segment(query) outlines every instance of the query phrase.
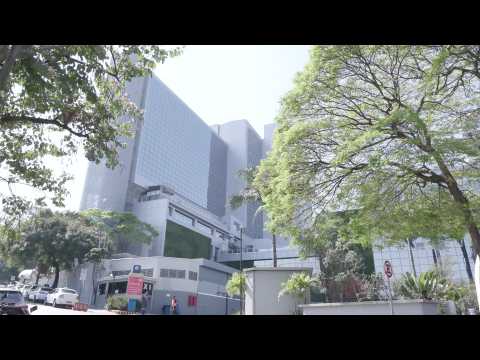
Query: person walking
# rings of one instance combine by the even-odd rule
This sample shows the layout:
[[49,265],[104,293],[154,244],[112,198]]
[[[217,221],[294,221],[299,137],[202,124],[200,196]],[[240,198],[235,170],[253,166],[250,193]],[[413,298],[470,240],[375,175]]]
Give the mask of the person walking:
[[178,314],[177,313],[177,301],[175,296],[173,296],[171,300],[171,304],[170,306],[171,310],[171,314],[174,315]]

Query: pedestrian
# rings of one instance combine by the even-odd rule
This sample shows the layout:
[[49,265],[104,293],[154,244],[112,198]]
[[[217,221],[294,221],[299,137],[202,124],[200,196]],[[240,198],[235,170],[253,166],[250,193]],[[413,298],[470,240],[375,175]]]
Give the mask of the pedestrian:
[[177,301],[175,296],[173,296],[171,302],[171,314],[177,314]]
[[145,315],[146,310],[148,303],[147,298],[145,293],[143,294],[142,295],[142,307],[141,311],[142,315]]

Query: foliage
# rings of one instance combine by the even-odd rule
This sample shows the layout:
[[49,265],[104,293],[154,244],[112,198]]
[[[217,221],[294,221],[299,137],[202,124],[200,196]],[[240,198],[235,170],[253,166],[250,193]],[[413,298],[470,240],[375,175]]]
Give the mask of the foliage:
[[116,310],[127,311],[128,309],[128,300],[127,296],[111,296],[107,298],[106,302],[106,306],[108,310]]
[[[65,183],[71,178],[66,173],[56,174],[47,164],[48,159],[65,157],[74,154],[82,147],[88,160],[98,162],[104,159],[107,166],[113,167],[118,164],[117,150],[125,146],[122,139],[131,135],[134,122],[142,117],[141,111],[127,96],[125,90],[128,83],[138,77],[150,76],[156,64],[180,53],[180,49],[167,50],[158,46],[134,45],[0,45],[0,152],[0,181],[9,185],[23,183],[50,195],[54,205],[62,207],[66,194]],[[45,206],[45,195],[39,196],[34,204],[12,193],[2,198],[3,210],[10,216],[17,216],[31,206]]]
[[246,278],[245,274],[239,272],[235,272],[229,280],[226,285],[226,290],[229,296],[240,295],[241,295],[242,291],[242,289],[244,290],[246,286]]
[[436,271],[428,271],[420,274],[418,278],[415,278],[412,274],[408,273],[402,276],[398,287],[399,295],[411,299],[440,300],[446,298],[448,293],[451,291],[451,284]]
[[357,295],[358,301],[379,301],[388,299],[388,295],[386,292],[384,276],[381,272],[376,274],[365,275],[362,279],[361,282],[360,290]]
[[[23,266],[31,264],[32,260],[40,273],[45,273],[47,268],[54,267],[55,273],[54,288],[57,284],[60,270],[71,270],[76,258],[80,262],[89,261],[98,262],[112,253],[116,249],[117,239],[123,228],[129,236],[128,241],[140,241],[147,243],[158,234],[147,225],[142,223],[131,214],[97,211],[80,214],[73,212],[53,212],[48,209],[37,209],[30,217],[21,223],[19,232],[4,231],[0,240],[0,254],[12,265]],[[94,219],[91,214],[99,215]],[[149,233],[145,233],[145,229],[150,229]]]
[[262,202],[260,193],[253,183],[256,175],[256,168],[248,168],[238,172],[239,177],[244,180],[246,184],[244,189],[238,194],[231,197],[230,201],[230,205],[233,210],[241,206],[246,202],[259,203],[261,208]]
[[149,244],[153,239],[159,235],[158,231],[154,227],[147,223],[140,221],[133,213],[127,212],[119,212],[96,209],[89,209],[79,213],[80,216],[85,218],[100,231],[105,234],[108,239],[109,244],[111,244],[113,251],[117,251],[124,243],[135,244]]
[[307,228],[318,227],[316,219],[326,213],[347,209],[355,210],[350,220],[342,227],[349,239],[370,244],[380,237],[395,242],[418,236],[439,239],[447,235],[456,239],[468,229],[476,251],[480,250],[480,236],[478,230],[480,202],[478,190],[473,185],[480,179],[480,124],[477,120],[480,110],[479,74],[480,46],[317,46],[312,48],[309,63],[296,79],[294,89],[283,98],[272,150],[261,163],[255,181],[265,204],[270,228],[298,238]]
[[473,308],[478,310],[479,308],[476,291],[475,284],[471,283],[465,285],[453,286],[449,289],[445,297],[448,300],[454,301],[457,311],[461,314],[467,314],[468,309]]
[[324,213],[318,215],[313,223],[307,228],[296,227],[293,233],[293,243],[298,246],[301,256],[304,257],[314,256],[318,258],[320,270],[319,279],[320,287],[326,289],[327,301],[342,301],[346,298],[352,299],[356,299],[356,294],[360,289],[361,277],[371,270],[370,259],[365,254],[371,249],[364,249],[360,244],[352,243],[348,238],[344,236],[343,228],[349,221],[352,216],[355,212],[349,211]]
[[317,283],[317,279],[312,278],[306,273],[301,272],[292,274],[290,278],[285,282],[281,284],[281,290],[279,293],[279,297],[286,295],[290,295],[298,299],[306,298],[307,293],[310,289],[313,286]]

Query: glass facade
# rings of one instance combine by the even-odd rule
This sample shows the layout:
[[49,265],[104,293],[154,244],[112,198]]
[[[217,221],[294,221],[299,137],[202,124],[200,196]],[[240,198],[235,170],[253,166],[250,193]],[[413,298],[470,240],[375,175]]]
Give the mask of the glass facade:
[[[436,247],[435,258],[433,254],[434,249],[426,239],[419,238],[414,241],[414,247],[412,250],[414,264],[412,265],[409,248],[406,244],[401,246],[388,246],[381,248],[376,248],[374,252],[375,272],[383,273],[384,262],[387,260],[391,262],[393,269],[393,279],[396,280],[407,272],[413,273],[413,265],[418,276],[420,273],[435,269],[436,266],[440,267],[447,275],[452,280],[459,283],[469,281],[466,267],[466,263],[462,253],[460,245],[455,241],[446,241],[440,246]],[[470,268],[473,270],[474,263],[472,253],[471,244],[467,236],[465,242]]]
[[209,172],[210,144],[213,133],[208,126],[157,78],[150,78],[145,104],[144,122],[139,143],[135,182],[141,186],[164,185],[172,188],[177,192],[203,207],[207,207],[207,195]]

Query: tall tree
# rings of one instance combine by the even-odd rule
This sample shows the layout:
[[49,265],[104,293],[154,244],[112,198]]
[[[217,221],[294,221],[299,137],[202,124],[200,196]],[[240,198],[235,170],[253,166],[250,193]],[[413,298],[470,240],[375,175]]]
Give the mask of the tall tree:
[[[390,221],[382,216],[388,224],[402,225],[411,230],[409,221],[418,216],[426,222],[422,227],[416,219],[415,226],[428,235],[439,236],[432,221],[435,217],[430,210],[422,212],[422,203],[431,202],[444,213],[452,214],[456,225],[461,224],[461,230],[469,233],[476,253],[480,252],[478,181],[480,177],[480,107],[479,46],[317,46],[312,48],[309,63],[295,80],[295,87],[282,101],[282,108],[278,120],[278,130],[270,156],[260,164],[259,177],[268,174],[270,185],[261,196],[275,226],[280,227],[290,223],[284,231],[292,231],[300,224],[307,227],[321,210],[358,209],[357,218],[400,212],[407,213],[407,204],[414,205],[407,217],[397,216]],[[383,236],[378,230],[388,230],[385,225],[373,219],[369,222],[378,226],[368,231]],[[403,242],[408,231],[403,231],[401,236],[391,235]],[[364,231],[363,239],[370,238]]]
[[[248,169],[239,171],[239,176],[245,180],[246,185],[244,189],[238,194],[233,196],[230,200],[230,204],[233,209],[236,209],[246,203],[252,203],[260,205],[254,215],[254,217],[258,215],[263,209],[264,204],[262,200],[261,194],[254,184],[256,173],[256,168],[248,168]],[[277,267],[277,255],[276,240],[276,236],[274,232],[272,232],[272,251],[273,267]]]
[[[62,206],[66,195],[65,183],[71,178],[67,173],[57,174],[44,161],[49,158],[58,158],[72,155],[81,147],[89,160],[98,162],[104,159],[109,168],[118,165],[117,150],[124,146],[122,137],[131,135],[134,122],[140,118],[141,112],[125,93],[127,83],[137,77],[150,76],[156,64],[180,53],[180,49],[167,50],[158,46],[76,45],[0,45],[0,152],[0,182],[8,184],[26,184],[50,196],[54,205]],[[33,204],[14,194],[11,189],[11,194],[2,198],[3,211],[9,215],[17,215]],[[44,206],[44,194],[37,198],[36,206]]]
[[55,276],[52,287],[57,287],[60,270],[71,270],[76,258],[79,262],[92,261],[97,261],[102,258],[108,257],[115,250],[118,243],[118,235],[124,228],[129,236],[129,241],[144,243],[148,243],[159,233],[147,224],[142,223],[132,215],[117,213],[96,211],[96,215],[104,219],[114,219],[108,227],[103,226],[104,222],[92,218],[90,213],[80,214],[73,212],[58,213],[47,209],[39,209],[29,218],[22,223],[20,227],[21,231],[3,235],[0,244],[0,251],[3,257],[8,259],[12,264],[25,265],[35,259],[39,273],[45,273],[47,268],[53,268]]

